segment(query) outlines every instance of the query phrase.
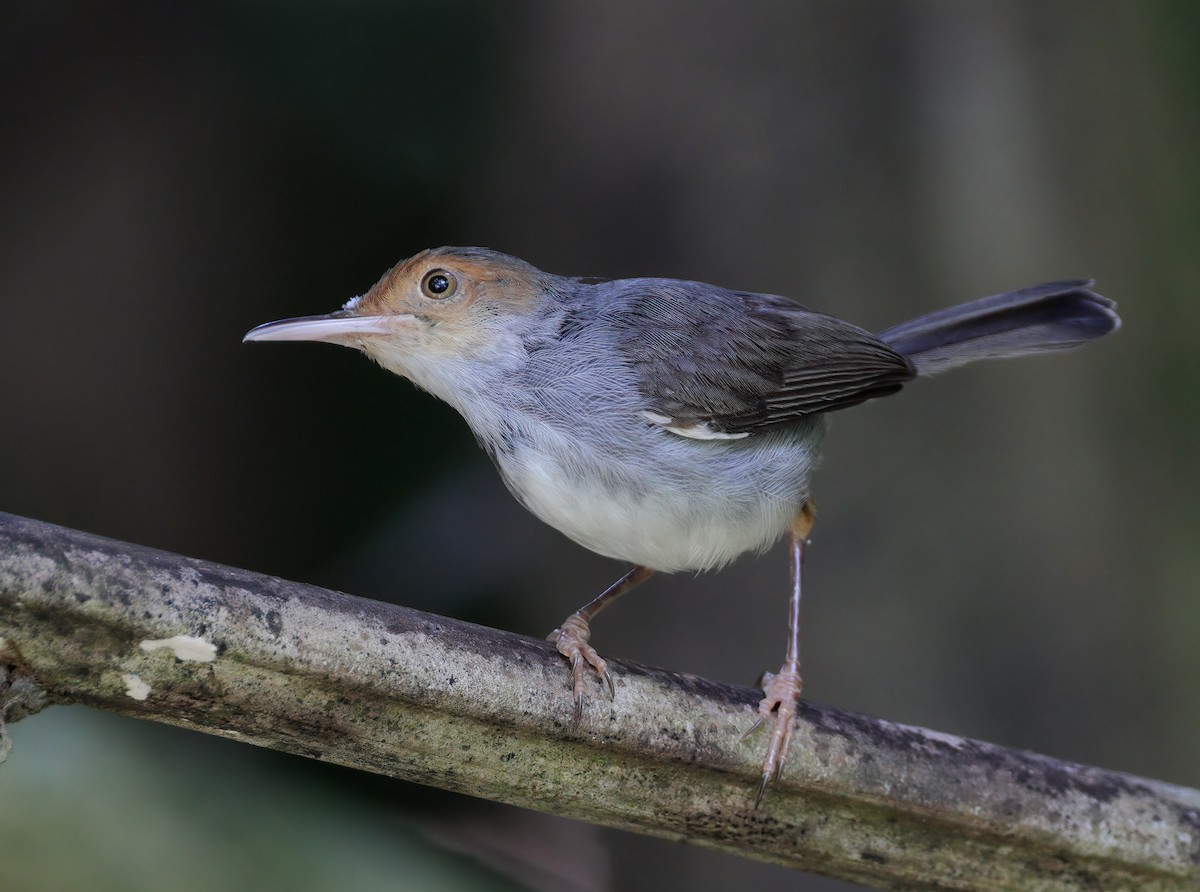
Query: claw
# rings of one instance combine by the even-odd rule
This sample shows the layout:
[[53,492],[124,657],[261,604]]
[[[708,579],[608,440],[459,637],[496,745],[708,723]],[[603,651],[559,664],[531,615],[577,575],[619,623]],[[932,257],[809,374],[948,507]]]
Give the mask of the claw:
[[739,740],[743,742],[750,738],[763,724],[765,720],[765,716],[759,716],[749,728],[741,734]]
[[743,736],[743,740],[770,718],[774,719],[768,739],[767,751],[764,759],[762,777],[755,800],[755,809],[759,807],[770,785],[778,782],[781,777],[794,731],[801,686],[801,680],[797,666],[785,664],[777,675],[764,675],[764,698],[760,701],[757,720]]
[[570,663],[572,682],[572,693],[575,704],[575,718],[578,722],[582,717],[585,698],[587,667],[591,668],[606,686],[611,700],[615,698],[615,686],[605,662],[589,644],[590,630],[586,620],[577,613],[568,618],[561,626],[547,637]]
[[754,804],[754,809],[757,810],[764,798],[769,785],[769,780],[767,776],[764,776],[759,786],[758,786]]
[[570,663],[576,722],[582,717],[584,698],[584,661],[589,664],[607,688],[610,699],[615,700],[615,686],[605,662],[589,644],[590,633],[589,620],[624,593],[640,584],[653,574],[653,570],[640,565],[634,567],[619,580],[583,607],[570,616],[547,637]]
[[583,660],[577,651],[572,658],[570,664],[572,675],[572,694],[574,702],[574,719],[577,724],[582,718],[585,696],[583,688]]

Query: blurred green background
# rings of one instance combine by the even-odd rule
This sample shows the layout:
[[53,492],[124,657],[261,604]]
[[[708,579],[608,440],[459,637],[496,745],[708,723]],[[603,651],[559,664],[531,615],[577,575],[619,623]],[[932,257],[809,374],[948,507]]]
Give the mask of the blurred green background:
[[[836,417],[816,493],[821,513],[808,566],[804,635],[806,696],[821,703],[1200,787],[1200,521],[1196,516],[1200,329],[1200,11],[1188,2],[971,2],[523,3],[7,2],[0,11],[0,510],[541,636],[623,571],[529,518],[509,496],[455,413],[348,351],[316,346],[242,346],[241,334],[263,320],[332,310],[407,255],[436,244],[490,245],[560,274],[677,276],[786,295],[875,329],[944,305],[1040,281],[1089,276],[1122,307],[1124,331],[1079,353],[970,367]],[[13,725],[14,753],[0,771],[0,864],[5,892],[55,890],[660,888],[845,890],[852,886],[690,848],[496,807],[172,729],[67,707]],[[744,684],[781,662],[785,634],[786,558],[781,549],[713,576],[658,578],[595,624],[601,652]]]

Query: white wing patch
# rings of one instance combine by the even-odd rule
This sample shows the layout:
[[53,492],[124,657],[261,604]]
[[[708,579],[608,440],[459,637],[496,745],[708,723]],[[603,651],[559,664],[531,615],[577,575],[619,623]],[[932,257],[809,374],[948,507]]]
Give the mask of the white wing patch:
[[681,437],[700,440],[734,440],[748,437],[749,432],[730,433],[719,431],[712,428],[708,422],[698,423],[679,423],[672,417],[648,410],[643,410],[638,413],[645,419],[658,426]]

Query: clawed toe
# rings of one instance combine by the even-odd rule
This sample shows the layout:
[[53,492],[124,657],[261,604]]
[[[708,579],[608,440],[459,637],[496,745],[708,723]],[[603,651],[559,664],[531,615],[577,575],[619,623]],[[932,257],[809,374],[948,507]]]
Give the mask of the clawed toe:
[[582,717],[588,666],[600,677],[607,689],[611,700],[615,698],[615,685],[605,662],[589,644],[590,632],[589,621],[610,603],[651,576],[654,571],[644,566],[635,566],[619,580],[590,602],[566,619],[560,628],[553,631],[548,638],[568,661],[570,665],[576,722]]
[[587,677],[593,673],[599,677],[608,689],[610,698],[615,698],[615,686],[605,661],[588,642],[590,630],[586,621],[578,614],[574,614],[565,621],[561,627],[550,634],[548,638],[569,662],[572,680],[572,693],[575,704],[575,717],[577,721],[582,717]]
[[761,780],[755,800],[755,809],[760,805],[769,787],[780,780],[794,731],[801,688],[801,680],[797,666],[785,665],[778,674],[765,674],[764,679],[764,696],[758,707],[758,717],[754,723],[743,735],[743,740],[764,724],[768,719],[772,720]]

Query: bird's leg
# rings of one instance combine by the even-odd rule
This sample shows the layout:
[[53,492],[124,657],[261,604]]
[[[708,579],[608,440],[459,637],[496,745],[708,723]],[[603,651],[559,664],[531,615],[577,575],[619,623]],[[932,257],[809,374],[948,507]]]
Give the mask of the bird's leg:
[[755,801],[756,809],[770,784],[778,780],[781,775],[793,734],[802,685],[800,673],[799,641],[803,562],[810,533],[816,517],[815,504],[807,498],[790,527],[789,538],[792,588],[788,619],[788,641],[785,661],[777,674],[765,673],[763,679],[764,696],[759,705],[759,717],[747,735],[773,716],[763,768],[762,778]]
[[576,719],[582,715],[585,678],[588,664],[607,685],[611,697],[615,696],[615,689],[605,662],[589,644],[590,633],[589,622],[597,614],[620,596],[649,578],[655,571],[642,566],[636,566],[602,593],[570,616],[547,637],[570,663],[572,675],[572,684]]

